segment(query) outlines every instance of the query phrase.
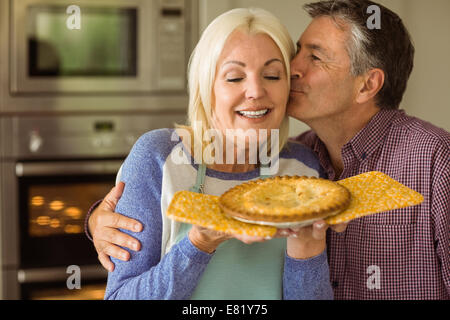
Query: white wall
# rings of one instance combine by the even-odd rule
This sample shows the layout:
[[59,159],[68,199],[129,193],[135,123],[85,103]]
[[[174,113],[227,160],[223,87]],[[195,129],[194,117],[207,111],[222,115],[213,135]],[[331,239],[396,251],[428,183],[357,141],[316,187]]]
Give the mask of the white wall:
[[411,34],[416,50],[415,66],[412,74],[404,101],[403,108],[411,114],[428,121],[438,126],[450,131],[450,17],[450,0],[434,0],[430,1],[420,0],[408,0],[406,16],[406,24]]
[[[379,0],[378,2],[394,11],[402,18],[410,32],[416,49],[415,65],[401,108],[406,110],[408,114],[419,117],[436,125],[450,131],[450,18],[450,0]],[[313,1],[302,0],[200,0],[201,14],[200,30],[201,30],[218,15],[230,9],[238,7],[259,7],[269,10],[281,19],[288,29],[295,43],[311,20],[302,8],[303,4]],[[291,136],[296,135],[308,129],[306,125],[296,120],[291,120]]]

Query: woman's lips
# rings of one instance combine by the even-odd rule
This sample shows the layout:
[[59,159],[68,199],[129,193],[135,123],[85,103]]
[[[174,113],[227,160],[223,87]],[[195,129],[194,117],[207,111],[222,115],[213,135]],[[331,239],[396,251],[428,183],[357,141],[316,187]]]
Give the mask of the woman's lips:
[[242,119],[255,123],[264,122],[271,113],[272,109],[269,109],[265,108],[267,109],[251,110],[241,110],[244,111],[254,111],[268,110],[267,113],[261,116],[255,117],[248,117],[244,115],[241,114],[240,111],[235,111],[236,115]]

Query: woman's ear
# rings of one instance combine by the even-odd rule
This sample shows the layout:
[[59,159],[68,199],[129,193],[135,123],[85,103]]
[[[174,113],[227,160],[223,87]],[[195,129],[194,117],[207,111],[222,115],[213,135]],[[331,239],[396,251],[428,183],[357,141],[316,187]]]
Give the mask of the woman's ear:
[[384,71],[380,69],[376,68],[370,70],[365,74],[361,76],[361,80],[358,93],[357,91],[356,102],[361,104],[365,103],[374,98],[382,88],[384,84],[385,76]]

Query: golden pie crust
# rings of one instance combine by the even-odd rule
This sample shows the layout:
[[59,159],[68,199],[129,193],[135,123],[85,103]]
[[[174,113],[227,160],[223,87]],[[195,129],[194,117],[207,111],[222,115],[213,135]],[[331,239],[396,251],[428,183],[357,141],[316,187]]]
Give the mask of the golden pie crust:
[[219,205],[224,213],[235,218],[251,221],[255,221],[273,223],[280,223],[299,222],[324,218],[335,215],[346,209],[350,202],[351,195],[349,191],[344,187],[332,181],[314,177],[296,176],[284,176],[255,180],[233,187],[222,195],[219,200]]

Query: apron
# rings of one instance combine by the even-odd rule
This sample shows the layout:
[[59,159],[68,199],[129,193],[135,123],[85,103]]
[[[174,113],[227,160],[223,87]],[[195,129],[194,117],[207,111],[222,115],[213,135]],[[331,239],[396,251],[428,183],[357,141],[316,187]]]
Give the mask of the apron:
[[[194,300],[208,300],[212,299],[223,300],[281,300],[285,253],[286,249],[286,239],[280,238],[264,242],[247,245],[236,239],[227,240],[219,246],[211,259],[191,297]],[[206,174],[206,165],[199,165],[196,183],[189,191],[200,193],[204,193],[204,182]],[[182,223],[176,236],[176,244],[187,235],[192,226]],[[260,178],[268,178],[260,174]]]

